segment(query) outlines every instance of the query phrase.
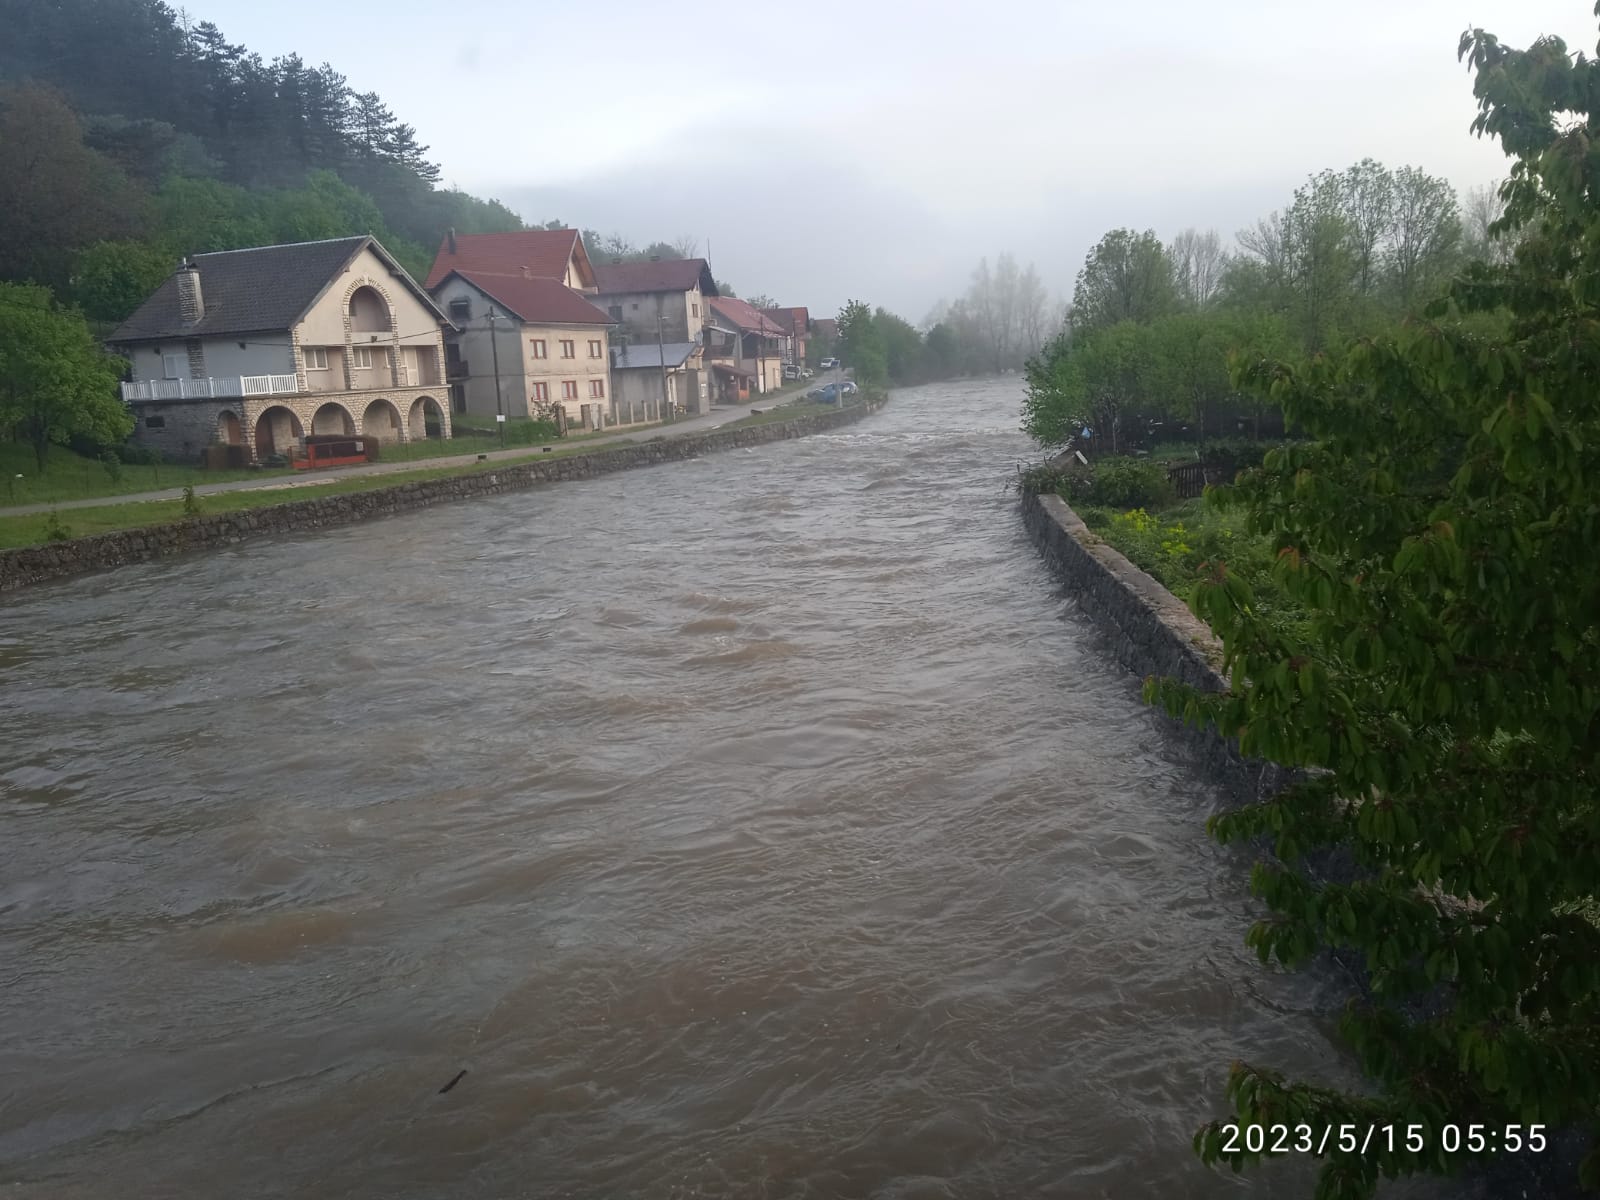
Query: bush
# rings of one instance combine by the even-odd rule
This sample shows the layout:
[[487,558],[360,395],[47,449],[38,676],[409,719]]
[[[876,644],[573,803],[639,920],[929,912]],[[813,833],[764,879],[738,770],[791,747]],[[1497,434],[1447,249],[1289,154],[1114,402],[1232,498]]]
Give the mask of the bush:
[[1119,509],[1164,508],[1174,500],[1174,491],[1167,478],[1165,468],[1157,463],[1121,457],[1096,460],[1088,470],[1061,472],[1056,492],[1071,503]]

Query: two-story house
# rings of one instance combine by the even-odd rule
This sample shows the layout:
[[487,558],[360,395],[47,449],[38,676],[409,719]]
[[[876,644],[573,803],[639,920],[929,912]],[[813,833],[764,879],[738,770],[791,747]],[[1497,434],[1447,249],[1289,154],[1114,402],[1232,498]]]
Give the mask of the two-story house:
[[309,434],[366,435],[385,443],[451,435],[444,388],[444,336],[449,322],[424,291],[373,237],[365,236],[194,255],[185,261],[107,341],[129,360],[132,378],[121,389],[135,416],[135,440],[182,459],[218,442],[243,446],[250,462],[297,455]]
[[717,380],[720,398],[726,403],[736,403],[753,393],[762,394],[782,387],[785,331],[744,300],[719,296],[709,301],[713,320],[706,327],[706,357]]
[[[594,270],[599,292],[594,301],[605,308],[614,325],[613,339],[617,346],[618,388],[643,401],[647,396],[691,413],[709,412],[713,396],[704,363],[705,328],[710,318],[709,301],[719,295],[710,267],[704,259],[656,259],[640,262],[597,264]],[[654,362],[656,378],[636,373],[649,371],[648,362]],[[672,364],[664,378],[661,373],[663,356]],[[679,352],[687,344],[687,355]]]
[[797,365],[807,365],[806,347],[810,331],[810,321],[808,309],[804,307],[775,307],[761,310],[762,314],[784,330],[788,338],[789,361]]
[[527,275],[505,275],[458,269],[450,271],[433,287],[433,296],[456,328],[448,347],[453,409],[458,413],[493,419],[498,413],[513,417],[541,417],[560,406],[567,421],[593,430],[615,421],[610,384],[609,317],[579,292],[554,279]]
[[458,326],[447,347],[451,407],[456,413],[492,417],[503,411],[508,416],[544,415],[559,407],[569,422],[595,429],[618,419],[610,384],[610,317],[595,305],[596,276],[579,232],[567,229],[469,235],[445,234],[424,285]]

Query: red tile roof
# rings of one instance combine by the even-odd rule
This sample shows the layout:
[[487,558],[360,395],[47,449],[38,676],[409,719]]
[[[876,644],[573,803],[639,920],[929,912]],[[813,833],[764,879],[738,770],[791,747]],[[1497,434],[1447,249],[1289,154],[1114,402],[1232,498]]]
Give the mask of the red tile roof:
[[784,336],[787,331],[745,301],[733,298],[713,298],[709,302],[711,308],[743,332],[760,334],[771,337]]
[[761,312],[772,320],[788,333],[799,338],[807,337],[810,322],[807,307],[774,307],[762,309]]
[[674,291],[687,292],[698,285],[705,296],[717,296],[715,282],[707,262],[700,258],[601,264],[593,266],[600,294],[617,294]]
[[551,278],[513,276],[456,270],[448,273],[444,279],[457,275],[469,282],[516,317],[528,324],[562,324],[609,325],[612,319],[578,292]]
[[456,253],[450,253],[450,234],[443,238],[424,286],[430,291],[453,270],[520,275],[525,267],[534,276],[558,280],[563,278],[574,253],[586,258],[580,247],[578,231],[570,229],[555,230],[529,230],[507,233],[455,235]]

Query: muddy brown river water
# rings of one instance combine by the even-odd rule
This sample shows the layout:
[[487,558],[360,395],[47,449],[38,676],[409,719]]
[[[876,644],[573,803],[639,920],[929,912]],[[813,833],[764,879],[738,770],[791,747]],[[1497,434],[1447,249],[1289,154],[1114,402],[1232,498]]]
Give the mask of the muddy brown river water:
[[44,586],[0,601],[0,1191],[5,1197],[1080,1197],[1280,1195],[1305,1174],[1292,1164],[1241,1180],[1200,1167],[1188,1145],[1195,1126],[1221,1110],[1226,1065],[1237,1055],[1343,1082],[1350,1070],[1329,1040],[1330,983],[1268,975],[1245,949],[1247,860],[1210,845],[1202,826],[1219,797],[1195,777],[1026,542],[1006,481],[1024,455],[1016,381],[905,389],[884,412],[839,433]]

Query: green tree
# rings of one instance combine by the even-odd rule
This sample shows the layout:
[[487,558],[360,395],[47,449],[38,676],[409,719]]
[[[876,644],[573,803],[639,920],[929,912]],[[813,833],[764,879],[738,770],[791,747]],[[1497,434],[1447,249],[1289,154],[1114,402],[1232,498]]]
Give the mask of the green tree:
[[0,283],[0,422],[32,446],[39,469],[43,471],[49,446],[82,436],[104,444],[120,442],[132,431],[133,420],[115,392],[123,365],[99,347],[79,314],[55,306],[47,289],[35,286]]
[[59,287],[67,282],[74,253],[96,241],[133,232],[139,220],[138,194],[110,160],[85,145],[80,121],[58,94],[33,86],[0,87],[0,279],[26,280]]
[[[1310,614],[1303,629],[1287,630],[1263,618],[1246,583],[1215,563],[1192,603],[1223,639],[1228,691],[1210,696],[1153,680],[1146,691],[1173,712],[1237,737],[1242,752],[1309,771],[1281,794],[1212,819],[1217,838],[1271,847],[1252,873],[1253,888],[1271,911],[1247,936],[1262,959],[1294,967],[1333,946],[1363,963],[1367,985],[1339,1025],[1372,1082],[1358,1095],[1239,1063],[1227,1084],[1238,1122],[1397,1130],[1369,1145],[1327,1147],[1317,1196],[1333,1200],[1371,1196],[1381,1175],[1457,1171],[1474,1153],[1474,1127],[1518,1136],[1600,1124],[1600,565],[1600,410],[1593,383],[1600,360],[1600,65],[1549,37],[1516,51],[1473,29],[1460,46],[1476,72],[1477,132],[1496,135],[1513,159],[1503,226],[1520,240],[1505,266],[1473,265],[1431,316],[1296,366],[1242,358],[1234,364],[1239,385],[1274,400],[1315,439],[1276,450],[1235,488],[1212,494],[1277,543],[1277,581]],[[1225,1145],[1216,1123],[1195,1137],[1202,1158],[1242,1166],[1262,1156]],[[1600,1185],[1600,1147],[1581,1168],[1589,1185]],[[1448,1122],[1467,1138],[1456,1152],[1442,1138]]]
[[888,381],[887,354],[882,334],[875,322],[871,308],[863,302],[851,300],[839,313],[838,320],[840,355],[845,365],[854,369],[856,379],[862,387],[882,386]]
[[1027,384],[1023,408],[1023,430],[1045,447],[1062,446],[1075,438],[1086,424],[1092,427],[1098,443],[1116,452],[1122,447],[1122,428],[1125,417],[1150,411],[1148,387],[1154,375],[1150,328],[1128,319],[1111,326],[1061,336],[1024,367]]
[[1153,231],[1138,233],[1125,228],[1109,231],[1090,252],[1077,278],[1072,302],[1079,328],[1090,329],[1112,325],[1125,320],[1147,322],[1178,308],[1178,291],[1173,261]]
[[123,240],[98,242],[77,255],[72,277],[72,298],[88,317],[106,323],[118,323],[130,316],[176,267],[178,256],[147,242]]

